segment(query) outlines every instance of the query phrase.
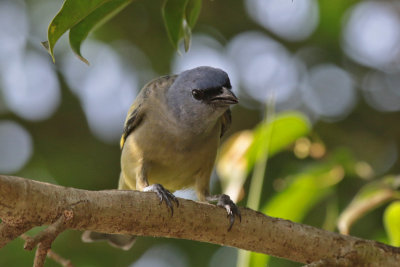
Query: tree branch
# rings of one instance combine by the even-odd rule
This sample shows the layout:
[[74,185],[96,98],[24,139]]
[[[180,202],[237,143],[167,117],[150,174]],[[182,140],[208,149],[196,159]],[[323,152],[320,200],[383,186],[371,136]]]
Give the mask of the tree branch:
[[[64,258],[50,249],[47,253],[47,257],[51,258],[52,259],[59,264],[64,267],[74,267],[74,266],[71,262],[71,261]],[[27,242],[31,240],[33,239],[29,236],[25,234],[22,234],[20,237]],[[35,266],[35,263],[34,264]]]
[[[22,224],[10,225],[4,222],[3,221],[0,225],[0,248],[1,248],[19,236],[32,228],[33,227],[29,224]],[[0,213],[2,209],[0,205]],[[0,218],[2,218],[1,215]]]
[[[242,222],[237,221],[229,233],[227,230],[229,226],[225,210],[213,205],[180,199],[180,206],[175,210],[173,218],[165,205],[159,205],[159,200],[155,193],[147,192],[112,190],[102,191],[90,191],[64,187],[17,177],[5,176],[0,176],[0,217],[4,223],[0,226],[0,244],[5,245],[22,232],[21,225],[37,226],[44,225],[52,225],[53,229],[47,232],[56,233],[54,237],[63,229],[90,230],[100,232],[176,238],[194,240],[239,248],[289,259],[298,262],[307,263],[337,260],[356,263],[362,266],[397,266],[400,261],[400,249],[377,242],[338,234],[309,226],[267,216],[261,213],[245,208],[239,208],[242,215]],[[68,220],[59,218],[64,217],[67,210],[71,215]],[[7,228],[13,233],[7,238]],[[61,224],[61,228],[56,227]]]

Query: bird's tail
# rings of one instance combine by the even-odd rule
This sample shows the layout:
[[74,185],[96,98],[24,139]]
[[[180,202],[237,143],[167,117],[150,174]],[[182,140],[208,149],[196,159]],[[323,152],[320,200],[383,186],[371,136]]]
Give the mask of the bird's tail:
[[85,231],[82,235],[82,241],[90,243],[90,242],[103,241],[108,241],[108,242],[111,246],[125,250],[129,250],[135,242],[136,238],[137,237],[129,235],[111,234],[101,233],[89,231]]

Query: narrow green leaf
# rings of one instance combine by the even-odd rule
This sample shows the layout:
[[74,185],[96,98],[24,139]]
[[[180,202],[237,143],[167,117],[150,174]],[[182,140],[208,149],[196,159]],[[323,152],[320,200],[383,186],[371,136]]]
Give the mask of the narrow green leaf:
[[[324,162],[315,164],[310,168],[304,172],[297,175],[290,179],[289,184],[286,189],[274,195],[261,211],[270,216],[282,218],[297,222],[301,222],[310,210],[320,201],[333,191],[333,187],[343,179],[344,175],[344,168],[335,160],[331,160]],[[251,253],[250,260],[251,266],[267,266],[269,255]]]
[[310,129],[310,124],[305,116],[298,112],[285,112],[277,115],[271,123],[262,123],[255,129],[254,136],[254,140],[247,154],[249,171],[252,168],[257,160],[267,153],[271,156],[282,150],[299,138],[307,134]]
[[400,201],[395,201],[390,204],[385,210],[383,218],[384,220],[384,226],[390,241],[390,245],[398,247],[399,245],[400,247]]
[[66,0],[60,10],[53,19],[48,28],[48,51],[52,58],[54,63],[54,47],[59,38],[68,30],[78,23],[99,7],[110,0],[92,0],[88,1],[76,0]]
[[399,199],[399,194],[396,190],[396,187],[400,180],[400,178],[390,176],[379,180],[371,182],[362,187],[357,193],[351,202],[346,208],[340,215],[338,221],[338,228],[341,233],[346,234],[350,234],[350,230],[352,225],[366,214],[371,211],[386,203],[395,199]]
[[296,222],[301,222],[310,209],[331,191],[332,186],[336,185],[344,176],[344,170],[340,165],[332,166],[331,162],[318,164],[309,170],[296,176],[287,188],[281,192],[277,193],[267,204],[262,211],[270,216],[282,218],[295,221]]
[[310,128],[308,121],[301,113],[291,112],[285,112],[279,114],[273,119],[271,123],[262,123],[253,131],[244,131],[232,136],[222,145],[217,161],[217,172],[221,179],[222,185],[224,192],[229,194],[233,199],[237,199],[240,191],[256,161],[264,155],[268,150],[270,156],[283,150],[297,139],[305,135],[309,132]]
[[202,0],[190,0],[187,7],[187,21],[191,29],[192,28],[195,26],[195,25],[198,19],[201,9],[202,4]]
[[81,60],[87,64],[90,63],[81,55],[80,48],[82,43],[87,37],[90,32],[96,28],[100,26],[110,19],[128,5],[132,0],[114,0],[109,2],[108,2],[99,7],[86,17],[77,24],[70,29],[69,35],[69,39],[71,47],[74,52]]
[[163,17],[167,32],[170,40],[173,45],[177,50],[178,44],[180,40],[184,35],[184,23],[186,6],[189,0],[165,0],[162,10]]
[[[308,120],[300,112],[283,112],[270,118],[259,124],[253,132],[252,137],[253,140],[244,156],[247,164],[246,172],[249,173],[254,167],[253,175],[249,191],[249,195],[247,204],[254,209],[258,209],[260,198],[262,192],[261,190],[265,172],[267,165],[267,158],[283,150],[297,139],[309,133],[310,127]],[[241,265],[246,266],[251,262],[250,266],[265,266],[268,259],[265,255],[240,251],[238,258],[238,266]],[[244,184],[244,178],[241,183]]]

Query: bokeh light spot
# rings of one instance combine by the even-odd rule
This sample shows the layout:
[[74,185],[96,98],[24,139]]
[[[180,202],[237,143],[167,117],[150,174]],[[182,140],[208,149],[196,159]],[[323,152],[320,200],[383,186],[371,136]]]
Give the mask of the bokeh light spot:
[[368,1],[361,2],[354,7],[350,12],[349,18],[344,27],[344,49],[348,56],[354,60],[364,65],[380,68],[384,67],[393,62],[400,54],[400,17],[390,2],[382,1]]
[[31,156],[33,151],[32,141],[30,135],[23,127],[16,123],[12,121],[0,121],[0,153],[1,157],[0,164],[0,173],[4,173],[11,174],[16,172],[20,170],[27,162]]
[[5,69],[13,58],[17,57],[22,54],[25,47],[28,33],[28,21],[24,3],[20,1],[7,1],[1,0],[0,3],[0,70]]
[[292,57],[282,45],[261,33],[255,32],[245,32],[234,37],[228,45],[228,54],[233,60],[238,71],[241,83],[246,93],[259,102],[265,103],[269,97],[274,96],[278,105],[282,102],[288,101],[298,86],[299,81],[299,77],[297,61]]
[[63,72],[72,91],[77,94],[81,102],[91,130],[100,140],[107,142],[114,142],[119,139],[122,132],[124,120],[127,112],[135,97],[138,91],[138,79],[134,67],[124,63],[116,52],[109,47],[103,44],[92,41],[86,44],[87,56],[92,64],[88,67],[70,54],[65,57],[63,61]]
[[178,248],[176,246],[164,244],[165,245],[160,245],[152,247],[141,256],[142,257],[130,266],[133,267],[146,267],[150,266],[155,267],[184,267],[189,266],[187,256]]
[[51,63],[48,59],[47,55],[41,54],[34,52],[27,52],[26,54],[19,56],[8,62],[8,66],[1,72],[2,82],[2,87],[6,105],[15,113],[24,118],[30,120],[42,120],[51,116],[59,105],[61,96],[58,79]]
[[329,64],[323,64],[315,67],[310,70],[309,77],[305,79],[302,87],[303,95],[303,100],[306,104],[316,115],[324,117],[326,119],[338,119],[344,117],[351,111],[354,106],[356,101],[356,97],[353,80],[346,71],[336,66]]
[[364,161],[360,161],[356,163],[354,167],[355,167],[355,172],[362,178],[367,180],[372,179],[374,174],[374,170],[372,169],[371,165]]
[[362,86],[365,100],[371,106],[377,110],[385,112],[394,112],[400,110],[400,93],[399,95],[400,88],[400,80],[397,76],[399,74],[388,74],[376,71],[377,72],[371,72],[366,74],[363,80]]
[[238,251],[236,248],[228,247],[221,247],[214,253],[212,257],[210,262],[209,267],[223,267],[236,266],[236,262],[238,257]]
[[301,159],[308,157],[310,153],[311,143],[311,141],[307,138],[303,137],[298,139],[297,139],[295,143],[294,150],[293,150],[296,157],[300,158]]
[[312,34],[318,25],[319,19],[318,2],[314,0],[302,0],[298,1],[286,0],[246,0],[246,7],[250,17],[267,29],[281,37],[290,40],[304,40]]
[[310,156],[315,159],[319,159],[326,155],[326,148],[323,143],[315,142],[317,143],[312,143],[310,149]]

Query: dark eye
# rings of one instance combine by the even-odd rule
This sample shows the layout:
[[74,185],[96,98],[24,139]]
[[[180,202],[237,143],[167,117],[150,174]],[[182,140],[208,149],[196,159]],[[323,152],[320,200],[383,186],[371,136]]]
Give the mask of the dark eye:
[[200,90],[196,89],[194,89],[193,91],[192,89],[192,94],[195,99],[198,100],[202,100],[204,95],[204,92]]

